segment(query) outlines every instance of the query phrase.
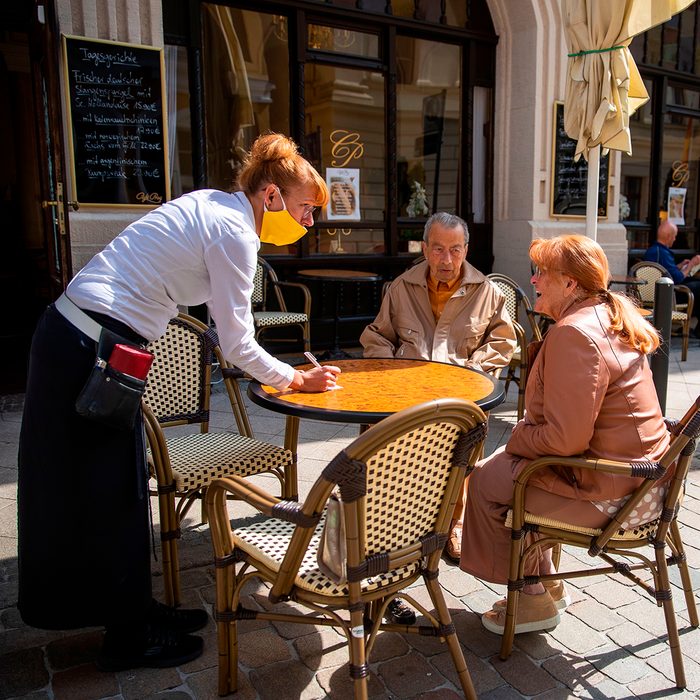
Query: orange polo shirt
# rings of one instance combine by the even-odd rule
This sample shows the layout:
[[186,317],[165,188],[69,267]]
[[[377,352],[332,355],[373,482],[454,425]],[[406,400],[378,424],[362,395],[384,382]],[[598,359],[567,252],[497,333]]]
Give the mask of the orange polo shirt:
[[450,299],[459,286],[462,281],[462,273],[450,284],[440,281],[436,281],[432,276],[428,269],[427,281],[430,305],[436,322],[438,321],[444,309],[447,300]]

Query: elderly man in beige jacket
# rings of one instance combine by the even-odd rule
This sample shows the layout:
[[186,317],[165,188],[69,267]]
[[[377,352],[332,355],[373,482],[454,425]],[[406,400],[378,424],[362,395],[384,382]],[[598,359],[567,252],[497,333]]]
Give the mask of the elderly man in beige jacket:
[[[367,326],[360,337],[365,357],[390,357],[439,361],[479,369],[496,375],[508,364],[516,346],[516,337],[505,303],[505,297],[484,275],[466,261],[469,237],[466,221],[455,215],[438,211],[426,221],[422,249],[425,260],[406,271],[390,284],[375,321]],[[457,505],[445,554],[456,563],[460,560],[462,503]],[[405,623],[409,613],[395,616]]]

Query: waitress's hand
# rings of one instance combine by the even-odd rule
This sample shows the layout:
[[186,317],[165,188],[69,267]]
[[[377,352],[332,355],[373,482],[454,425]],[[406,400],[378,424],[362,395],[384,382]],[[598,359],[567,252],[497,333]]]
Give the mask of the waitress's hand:
[[341,372],[339,367],[328,365],[323,366],[301,371],[295,371],[295,376],[289,387],[290,388],[304,392],[322,392],[333,388],[336,384],[336,378]]

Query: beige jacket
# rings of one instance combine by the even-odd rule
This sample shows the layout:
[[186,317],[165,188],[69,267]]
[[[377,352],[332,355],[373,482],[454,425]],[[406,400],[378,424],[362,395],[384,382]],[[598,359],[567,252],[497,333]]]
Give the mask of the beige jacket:
[[[663,420],[648,362],[645,356],[620,341],[618,334],[610,331],[608,307],[593,300],[587,300],[570,306],[559,321],[549,329],[529,374],[525,397],[526,415],[514,428],[506,447],[507,453],[524,458],[517,469],[518,473],[530,460],[545,455],[575,456],[579,455],[625,461],[646,459],[657,461],[667,448],[670,438]],[[544,470],[528,483],[563,496],[586,500],[615,499],[631,493],[641,480],[577,469],[574,480],[567,481],[555,470]]]
[[361,334],[360,341],[364,349],[364,356],[373,358],[390,357],[410,359],[424,359],[471,367],[494,373],[508,365],[516,345],[515,333],[505,305],[505,297],[485,276],[465,261],[463,265],[463,278],[460,286],[446,304],[437,324],[431,309],[426,276],[429,268],[426,261],[411,268],[394,280],[384,298],[378,316]]

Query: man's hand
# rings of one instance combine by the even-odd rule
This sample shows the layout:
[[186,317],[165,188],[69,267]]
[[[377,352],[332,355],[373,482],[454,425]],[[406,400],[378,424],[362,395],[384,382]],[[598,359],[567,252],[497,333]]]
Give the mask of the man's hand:
[[289,387],[290,388],[304,392],[321,392],[329,390],[336,386],[336,378],[341,372],[340,368],[329,365],[325,365],[321,367],[315,367],[309,370],[299,371],[295,371],[295,376]]

